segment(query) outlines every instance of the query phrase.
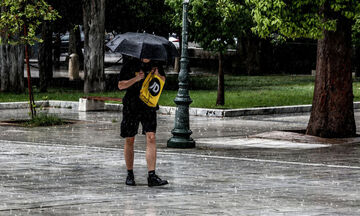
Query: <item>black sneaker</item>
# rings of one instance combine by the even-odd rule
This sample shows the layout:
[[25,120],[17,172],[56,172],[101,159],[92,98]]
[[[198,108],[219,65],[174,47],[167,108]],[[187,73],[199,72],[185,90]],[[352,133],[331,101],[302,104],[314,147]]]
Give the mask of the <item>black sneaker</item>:
[[160,186],[168,184],[168,181],[167,180],[163,180],[159,178],[156,174],[152,174],[154,175],[150,175],[148,178],[148,185],[149,187],[156,186]]
[[135,180],[134,179],[134,175],[128,175],[126,179],[126,183],[125,181],[126,185],[132,186],[136,186]]

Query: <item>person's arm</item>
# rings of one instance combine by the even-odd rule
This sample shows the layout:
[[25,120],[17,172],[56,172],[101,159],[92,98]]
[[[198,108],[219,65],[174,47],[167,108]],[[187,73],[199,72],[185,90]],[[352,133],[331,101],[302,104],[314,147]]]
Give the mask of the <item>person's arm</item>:
[[118,88],[121,90],[129,88],[131,86],[137,82],[143,79],[144,77],[144,72],[142,71],[140,71],[136,76],[128,80],[123,80],[118,82]]

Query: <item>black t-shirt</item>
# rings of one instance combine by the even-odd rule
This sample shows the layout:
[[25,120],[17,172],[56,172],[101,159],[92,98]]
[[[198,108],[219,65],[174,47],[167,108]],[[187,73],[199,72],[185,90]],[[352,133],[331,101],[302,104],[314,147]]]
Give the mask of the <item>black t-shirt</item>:
[[[125,63],[122,68],[120,74],[119,81],[125,80],[129,80],[135,77],[137,72],[139,72],[141,68],[144,71],[145,75],[144,79],[141,80],[133,84],[133,85],[126,89],[126,93],[123,99],[123,104],[126,105],[130,106],[135,109],[139,108],[139,106],[143,106],[149,108],[146,104],[141,101],[139,97],[141,88],[144,81],[146,77],[149,73],[150,72],[152,67],[154,66],[158,67],[159,73],[160,75],[165,76],[165,73],[163,69],[162,65],[157,62],[150,62],[146,64],[137,59],[130,59],[125,62]],[[155,108],[158,109],[158,106]]]
[[[139,72],[140,70],[140,61],[136,59],[133,59],[126,61],[121,70],[119,79],[120,81],[125,80],[129,80],[135,77],[136,76],[136,72]],[[143,80],[140,81],[133,84],[133,85],[126,89],[126,93],[124,99],[123,97],[123,102],[124,104],[138,98],[143,81]]]

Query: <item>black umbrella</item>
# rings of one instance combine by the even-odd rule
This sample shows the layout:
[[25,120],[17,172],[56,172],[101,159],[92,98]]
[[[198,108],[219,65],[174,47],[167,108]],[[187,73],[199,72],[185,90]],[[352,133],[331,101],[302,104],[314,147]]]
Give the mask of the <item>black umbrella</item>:
[[167,40],[166,38],[146,33],[137,33],[127,32],[129,33],[119,34],[105,45],[114,52],[119,52],[122,54],[134,57],[139,59],[144,58],[161,61],[167,61],[175,57],[178,57],[179,55],[176,48],[173,43]]

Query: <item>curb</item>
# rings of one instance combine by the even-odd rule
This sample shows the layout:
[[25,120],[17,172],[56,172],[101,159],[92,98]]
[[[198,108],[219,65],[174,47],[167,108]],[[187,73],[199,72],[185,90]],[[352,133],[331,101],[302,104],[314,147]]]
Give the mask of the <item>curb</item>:
[[[236,109],[216,109],[194,108],[189,108],[189,115],[192,116],[219,117],[234,117],[256,115],[284,114],[291,113],[302,113],[311,111],[311,105],[299,105],[295,106],[289,106],[267,107],[252,108]],[[79,102],[69,101],[64,101],[50,100],[48,101],[37,101],[35,102],[38,107],[42,106],[46,107],[65,108],[78,110]],[[28,102],[7,102],[5,103],[0,103],[0,110],[5,109],[25,109],[29,107]],[[164,106],[160,106],[158,113],[165,115],[175,115],[176,111],[176,107]],[[105,111],[122,111],[123,104],[105,103]],[[354,102],[354,109],[360,109],[360,102]]]

